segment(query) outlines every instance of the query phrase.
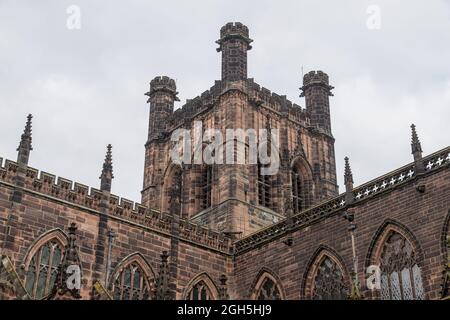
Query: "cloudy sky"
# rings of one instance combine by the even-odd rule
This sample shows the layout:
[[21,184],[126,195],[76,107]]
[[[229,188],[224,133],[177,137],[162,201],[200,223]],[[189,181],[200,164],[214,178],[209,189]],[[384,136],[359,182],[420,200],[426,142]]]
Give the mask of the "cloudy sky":
[[[350,156],[356,185],[361,184],[411,161],[410,146],[410,124],[415,122],[426,155],[449,145],[450,95],[450,0],[410,1],[389,0],[321,1],[215,1],[146,1],[142,0],[112,1],[75,0],[67,1],[24,1],[0,0],[0,157],[16,160],[16,150],[27,114],[33,113],[33,149],[30,166],[97,188],[106,144],[113,144],[114,172],[113,193],[140,202],[149,106],[144,95],[152,78],[158,75],[167,75],[176,79],[180,98],[177,107],[209,88],[220,75],[220,55],[215,49],[220,27],[229,21],[240,21],[247,25],[254,40],[253,48],[249,53],[249,76],[261,85],[304,106],[304,100],[298,97],[302,71],[323,70],[329,74],[335,96],[331,98],[332,127],[334,135],[340,190],[343,190],[343,157]],[[77,4],[81,13],[81,29],[67,29],[67,7]]]

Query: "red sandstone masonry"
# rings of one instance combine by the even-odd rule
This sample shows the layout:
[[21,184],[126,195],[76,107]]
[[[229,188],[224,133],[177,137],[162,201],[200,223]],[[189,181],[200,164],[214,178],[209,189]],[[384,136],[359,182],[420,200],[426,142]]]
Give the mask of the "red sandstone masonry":
[[[284,221],[258,232],[235,243],[236,253],[234,263],[231,254],[231,243],[228,238],[182,219],[180,223],[180,240],[177,259],[178,268],[176,294],[177,298],[184,298],[193,279],[206,273],[217,288],[220,274],[227,274],[231,299],[250,298],[258,273],[263,266],[280,279],[285,297],[289,299],[308,298],[311,277],[307,270],[319,248],[329,250],[342,260],[347,282],[352,266],[351,246],[347,228],[349,223],[342,217],[347,207],[341,196],[303,212],[294,218],[294,223],[299,222],[292,233],[283,228]],[[425,163],[431,162],[430,168],[423,176],[414,176],[382,191],[377,191],[362,198],[355,203],[356,239],[360,282],[364,281],[363,270],[370,262],[375,236],[384,223],[401,224],[411,232],[419,245],[420,261],[427,298],[438,299],[442,276],[445,250],[441,241],[444,225],[450,209],[450,159],[438,164],[450,150],[448,148],[423,159]],[[11,182],[15,171],[15,164],[9,160],[0,170],[0,232],[4,253],[11,258],[20,276],[24,277],[21,266],[31,246],[44,232],[57,228],[65,231],[70,222],[76,222],[78,226],[78,243],[83,272],[82,297],[88,299],[91,293],[100,212],[95,209],[97,190],[80,187],[76,193],[67,179],[58,179],[59,184],[49,184],[56,179],[48,174],[42,174],[40,179],[34,169],[28,170],[27,185],[21,203],[14,203],[9,200],[15,187]],[[145,216],[139,213],[140,206],[111,195],[108,228],[113,229],[117,235],[112,248],[111,265],[113,270],[124,257],[136,252],[141,253],[151,266],[154,273],[158,270],[159,256],[162,251],[170,249],[170,230],[171,216],[142,208]],[[408,165],[354,189],[355,195],[393,176],[398,177],[412,167]],[[293,245],[289,248],[283,241],[291,234],[293,238]],[[415,190],[418,185],[424,185],[426,190],[423,194]],[[366,298],[371,298],[370,292],[362,291]],[[40,183],[39,193],[33,188]],[[106,275],[100,273],[102,281]]]
[[[61,178],[56,180],[55,176],[45,173],[38,174],[37,170],[28,167],[26,183],[21,204],[9,201],[15,187],[12,182],[18,164],[8,160],[4,166],[0,167],[0,224],[2,252],[10,257],[23,280],[25,276],[23,272],[22,265],[31,246],[41,235],[50,230],[58,228],[65,232],[70,222],[76,222],[78,227],[78,242],[80,258],[82,263],[83,283],[81,294],[84,299],[89,299],[94,280],[100,280],[103,284],[106,277],[105,273],[94,270],[97,246],[99,218],[102,214],[99,210],[99,203],[102,194],[99,190],[76,183],[72,186],[72,181]],[[111,194],[109,204],[107,228],[115,231],[116,235],[112,248],[111,261],[112,274],[118,263],[127,256],[137,252],[141,254],[151,266],[153,273],[157,275],[162,251],[170,251],[170,244],[172,217],[144,207]],[[181,298],[184,289],[193,276],[201,271],[210,273],[217,286],[220,274],[228,274],[230,269],[231,241],[223,235],[185,220],[181,218],[179,235],[181,248],[188,247],[187,253],[183,248],[178,260],[193,259],[194,263],[179,265],[180,275],[177,284],[177,296]],[[94,276],[94,272],[99,275],[99,279]]]
[[[442,275],[445,265],[444,261],[445,248],[441,241],[443,229],[448,231],[444,224],[450,213],[450,157],[440,167],[436,166],[436,160],[449,155],[450,147],[429,157],[425,161],[432,161],[436,170],[398,185],[390,191],[381,192],[358,202],[354,206],[355,220],[357,224],[356,237],[359,278],[365,289],[365,268],[372,263],[372,247],[376,234],[384,224],[401,225],[411,232],[419,245],[418,251],[421,256],[419,264],[422,269],[423,281],[429,300],[439,298]],[[236,297],[249,298],[253,289],[252,285],[262,265],[268,268],[280,278],[287,299],[309,299],[310,277],[307,270],[320,249],[329,250],[337,255],[344,263],[344,272],[348,285],[350,285],[349,272],[353,269],[351,247],[348,223],[343,217],[346,207],[337,205],[334,210],[320,218],[306,222],[297,230],[292,232],[293,244],[290,248],[283,242],[290,233],[282,232],[276,237],[276,232],[264,242],[264,230],[241,240],[236,245],[238,251],[235,262],[235,285],[232,295]],[[408,165],[386,176],[398,175],[410,166]],[[383,178],[365,184],[354,191],[362,190]],[[415,189],[419,185],[425,185],[426,191],[422,194]],[[362,291],[366,298],[371,298],[371,292]],[[315,208],[301,213],[306,215]],[[275,226],[266,229],[277,230]],[[251,243],[251,245],[242,247],[246,243]],[[239,248],[244,249],[239,254]]]

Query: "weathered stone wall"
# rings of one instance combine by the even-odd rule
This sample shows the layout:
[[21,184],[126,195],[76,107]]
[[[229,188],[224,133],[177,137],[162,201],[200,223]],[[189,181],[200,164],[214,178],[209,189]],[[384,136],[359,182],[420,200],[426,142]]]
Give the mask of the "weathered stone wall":
[[[92,297],[93,285],[98,280],[105,288],[109,287],[115,268],[127,257],[135,253],[140,254],[150,266],[154,276],[158,273],[161,260],[160,256],[163,251],[169,252],[169,262],[173,268],[171,280],[176,287],[176,297],[181,299],[189,282],[198,274],[207,273],[218,287],[220,274],[230,275],[231,269],[231,242],[224,236],[193,224],[183,219],[178,220],[171,216],[152,211],[126,200],[119,201],[117,196],[104,194],[94,188],[81,194],[79,189],[74,189],[71,181],[58,179],[67,183],[65,187],[61,186],[62,182],[53,185],[54,178],[44,183],[45,177],[55,177],[44,173],[39,174],[35,169],[29,168],[25,188],[18,189],[13,183],[17,165],[9,160],[4,167],[0,167],[0,238],[1,254],[8,256],[13,263],[21,281],[25,281],[24,267],[30,259],[29,252],[40,244],[39,238],[55,229],[66,233],[70,223],[75,222],[77,226],[77,242],[83,277],[81,295],[84,300]],[[113,231],[115,235],[112,243],[110,261],[110,279],[106,280],[109,241],[106,231]],[[103,210],[97,202],[104,196],[108,197],[108,206]],[[13,192],[21,192],[20,202],[13,201]]]
[[[450,168],[448,164],[433,173],[423,176],[419,176],[393,187],[388,191],[381,192],[378,190],[372,194],[372,188],[391,178],[381,179],[376,183],[368,184],[359,188],[355,195],[370,190],[368,195],[355,202],[351,210],[354,214],[357,227],[355,232],[356,250],[358,261],[358,278],[361,284],[363,296],[368,299],[377,297],[379,292],[372,293],[366,289],[366,269],[369,265],[379,263],[374,256],[383,232],[391,228],[405,235],[414,245],[417,252],[427,299],[440,299],[447,252],[445,237],[449,236],[450,198]],[[268,231],[246,238],[237,243],[237,255],[235,261],[235,285],[233,295],[242,298],[250,298],[255,280],[262,268],[271,271],[279,281],[286,299],[310,299],[312,278],[310,271],[320,253],[325,252],[343,264],[344,279],[351,288],[350,275],[353,270],[353,259],[349,223],[344,217],[349,210],[348,206],[337,204],[322,210],[304,212],[302,223],[291,232],[278,232],[276,227],[271,227]],[[286,244],[289,237],[293,241],[291,247]],[[400,177],[402,170],[391,176]],[[445,158],[448,151],[440,158]]]

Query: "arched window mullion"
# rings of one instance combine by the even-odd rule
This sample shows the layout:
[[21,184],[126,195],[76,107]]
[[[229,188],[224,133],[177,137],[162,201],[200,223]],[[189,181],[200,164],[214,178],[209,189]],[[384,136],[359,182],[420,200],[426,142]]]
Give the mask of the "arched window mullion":
[[123,300],[125,288],[124,277],[126,268],[124,268],[121,273],[120,276],[120,300]]
[[112,284],[113,293],[116,300],[134,300],[151,299],[152,295],[150,291],[150,286],[148,282],[149,276],[145,269],[139,261],[131,259],[130,262],[122,264],[112,279],[116,279]]
[[41,272],[41,261],[42,245],[38,250],[35,256],[36,257],[35,262],[35,276],[33,289],[32,296],[35,297],[37,292],[38,285],[40,272]]
[[50,280],[52,275],[52,268],[54,251],[57,244],[52,244],[52,242],[49,242],[50,250],[49,256],[48,267],[46,278],[46,282],[43,295],[44,297],[48,294],[51,289],[50,287],[49,289],[50,284]]

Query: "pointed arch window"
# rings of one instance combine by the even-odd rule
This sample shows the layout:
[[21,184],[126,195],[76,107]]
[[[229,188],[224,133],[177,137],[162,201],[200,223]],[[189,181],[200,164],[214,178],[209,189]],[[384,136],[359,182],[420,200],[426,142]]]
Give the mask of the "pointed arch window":
[[310,207],[313,203],[313,198],[314,186],[312,178],[311,170],[308,168],[298,159],[294,164],[291,171],[291,183],[292,193],[293,207],[294,213],[298,213]]
[[417,256],[411,243],[398,232],[392,231],[382,247],[382,252],[380,257],[381,281],[381,299],[386,300],[420,300],[424,299],[424,292],[420,267],[417,262]]
[[313,284],[312,299],[317,300],[345,300],[348,296],[348,289],[345,283],[342,270],[333,259],[325,255],[318,267],[316,273],[314,277]]
[[279,289],[275,282],[275,281],[268,277],[265,277],[261,284],[261,285],[257,293],[256,298],[258,300],[281,300],[281,294]]
[[209,288],[204,281],[201,280],[194,285],[190,291],[188,295],[188,299],[191,300],[212,300],[212,296],[211,292]]
[[34,252],[26,269],[25,287],[27,291],[33,298],[38,299],[44,298],[51,293],[54,286],[58,271],[58,269],[62,261],[64,246],[63,242],[56,237],[46,241],[43,239],[39,242],[45,242],[41,245],[38,244],[38,249]]
[[115,300],[151,300],[151,289],[150,278],[148,274],[141,265],[141,264],[134,260],[128,263],[115,275],[112,287],[113,296]]

